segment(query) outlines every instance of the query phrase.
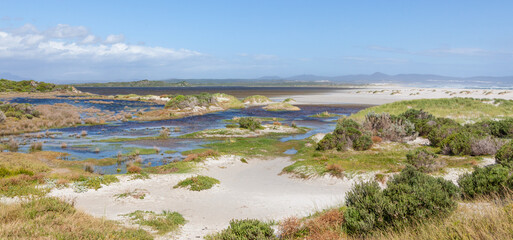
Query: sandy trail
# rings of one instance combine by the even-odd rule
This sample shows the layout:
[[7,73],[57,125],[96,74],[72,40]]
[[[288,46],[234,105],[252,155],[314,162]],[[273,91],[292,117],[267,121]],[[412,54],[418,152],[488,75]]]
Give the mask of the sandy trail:
[[[173,238],[180,239],[198,239],[209,233],[216,232],[225,228],[231,219],[257,218],[263,220],[278,220],[292,216],[305,216],[316,211],[341,204],[345,194],[350,188],[354,181],[322,178],[311,180],[300,180],[291,178],[286,175],[278,175],[285,166],[291,164],[288,158],[277,158],[270,160],[248,160],[248,164],[240,162],[240,158],[233,156],[224,156],[216,160],[210,160],[205,163],[205,167],[198,173],[219,179],[221,184],[209,190],[195,192],[183,189],[172,189],[178,181],[195,174],[152,175],[150,179],[144,180],[130,180],[126,177],[122,177],[120,182],[109,186],[105,186],[97,191],[91,190],[84,193],[75,193],[70,189],[53,190],[51,195],[74,200],[77,208],[98,217],[104,217],[108,219],[121,220],[126,219],[121,215],[137,210],[149,210],[157,212],[164,210],[178,211],[187,219],[188,223],[182,227],[180,234]],[[135,189],[146,189],[149,194],[143,199],[136,199],[130,198],[119,200],[114,195]]]

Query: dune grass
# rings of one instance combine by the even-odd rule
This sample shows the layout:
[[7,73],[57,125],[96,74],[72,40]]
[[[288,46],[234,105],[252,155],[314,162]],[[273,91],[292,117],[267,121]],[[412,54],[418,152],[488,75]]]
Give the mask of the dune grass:
[[206,190],[212,188],[215,184],[219,184],[221,182],[220,181],[214,178],[206,176],[198,175],[199,176],[191,177],[187,178],[181,181],[173,187],[176,188],[186,188],[192,191],[199,191]]
[[152,235],[141,229],[135,229],[123,227],[111,221],[95,218],[75,209],[72,205],[56,198],[43,197],[33,199],[27,202],[7,205],[5,204],[0,204],[0,239],[84,239],[141,239],[139,240],[153,239]]
[[186,222],[182,215],[176,212],[164,211],[162,213],[158,214],[151,211],[145,211],[137,210],[137,211],[130,213],[126,215],[135,223],[143,226],[147,226],[154,230],[159,234],[165,234],[174,231],[178,230],[180,226],[185,224]]
[[513,116],[513,100],[489,99],[457,98],[443,98],[439,99],[424,99],[400,101],[396,102],[372,107],[362,110],[357,113],[350,116],[350,118],[360,121],[363,121],[366,115],[370,112],[380,113],[387,112],[394,115],[402,113],[411,108],[416,109],[421,109],[432,114],[437,117],[444,117],[451,118],[461,123],[471,120],[474,121],[485,120],[495,118],[503,118]]
[[[39,151],[35,153],[22,153],[0,152],[0,196],[12,197],[19,196],[40,196],[44,195],[49,191],[51,187],[60,186],[64,186],[74,182],[76,186],[84,190],[92,188],[97,189],[104,185],[117,181],[116,176],[101,176],[85,171],[83,162],[73,161],[67,161],[59,159],[65,154],[55,152]],[[48,187],[40,187],[45,183]]]

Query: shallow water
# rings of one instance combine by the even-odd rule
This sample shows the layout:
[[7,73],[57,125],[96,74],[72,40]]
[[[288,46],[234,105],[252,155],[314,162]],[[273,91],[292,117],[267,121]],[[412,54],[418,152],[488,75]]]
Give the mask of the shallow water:
[[[179,136],[207,129],[223,128],[228,122],[222,121],[236,117],[259,117],[280,118],[285,119],[281,122],[289,125],[293,122],[300,127],[307,127],[312,130],[304,134],[300,134],[283,137],[280,141],[287,141],[295,139],[303,139],[318,133],[331,132],[334,128],[337,117],[331,118],[313,118],[308,116],[326,111],[341,115],[349,115],[362,109],[362,106],[330,106],[298,105],[302,111],[268,112],[259,107],[253,107],[242,109],[235,109],[198,116],[194,116],[178,119],[142,122],[138,121],[112,122],[105,125],[83,126],[48,130],[49,133],[54,134],[54,138],[49,137],[35,138],[38,133],[34,133],[17,136],[18,140],[26,144],[21,145],[20,151],[27,152],[31,142],[44,142],[43,149],[49,151],[65,152],[69,154],[66,160],[78,161],[92,158],[96,159],[111,158],[116,158],[118,153],[125,154],[134,151],[134,148],[153,148],[157,146],[160,150],[160,154],[140,155],[143,161],[141,166],[159,166],[175,160],[180,160],[184,157],[180,153],[187,150],[196,149],[209,142],[208,140],[175,138]],[[135,109],[155,107],[163,107],[152,103],[117,100],[108,100],[115,102],[111,104],[103,104],[93,103],[88,100],[52,99],[35,99],[15,98],[10,102],[38,104],[66,103],[87,108],[92,107],[105,111],[112,111],[117,112],[129,109]],[[120,138],[133,138],[157,136],[163,127],[171,129],[170,138],[163,140],[141,140],[115,143],[109,142],[98,142],[105,139]],[[108,166],[96,166],[95,170],[101,173],[109,174],[116,173],[119,169],[121,173],[126,171],[125,164],[115,164]],[[85,130],[88,136],[79,138],[75,137]],[[67,143],[67,148],[60,148],[63,142]],[[178,151],[175,153],[163,153],[168,150]],[[173,132],[174,128],[179,128],[180,132]]]

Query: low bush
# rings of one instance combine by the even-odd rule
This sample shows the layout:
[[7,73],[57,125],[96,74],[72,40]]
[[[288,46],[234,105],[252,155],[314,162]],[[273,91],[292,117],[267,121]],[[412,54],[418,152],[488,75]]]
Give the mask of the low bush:
[[502,195],[512,188],[513,179],[511,176],[511,170],[508,168],[499,164],[482,167],[476,167],[472,173],[467,173],[461,176],[458,180],[458,184],[462,190],[462,193],[465,198],[474,198],[479,196],[483,196]]
[[506,166],[513,167],[513,141],[511,141],[508,143],[503,145],[497,152],[495,156],[496,163]]
[[458,131],[461,127],[461,125],[451,119],[445,118],[437,118],[437,119],[426,122],[422,130],[425,131],[425,135],[429,140],[432,146],[438,147],[442,141],[450,135]]
[[272,229],[270,224],[262,222],[258,220],[254,219],[247,219],[243,220],[231,220],[228,228],[217,234],[211,235],[206,237],[205,239],[216,240],[241,240],[245,239],[250,240],[257,240],[278,239],[274,234],[274,230]]
[[221,182],[220,181],[216,179],[211,177],[198,175],[198,176],[186,178],[175,185],[174,188],[186,188],[193,191],[199,191],[206,190],[212,188],[215,184],[219,184]]
[[504,144],[504,141],[490,136],[485,132],[479,129],[472,128],[468,127],[463,127],[458,130],[445,138],[439,144],[444,154],[461,155],[471,155],[475,156],[480,155],[491,155],[495,154],[500,147]]
[[352,148],[356,150],[366,150],[372,147],[373,142],[369,134],[362,132],[360,125],[353,120],[345,118],[338,122],[336,127],[333,133],[326,134],[322,140],[318,143],[316,149],[319,150],[327,150],[336,148],[339,151],[344,151]]
[[377,113],[371,112],[366,115],[365,120],[363,124],[363,128],[369,131],[374,135],[390,141],[403,141],[407,139],[416,137],[415,127],[408,119],[395,116],[391,115],[387,113]]
[[355,185],[351,191],[347,194],[346,199],[347,208],[344,214],[345,218],[345,228],[349,234],[364,234],[376,229],[385,229],[391,227],[398,229],[418,221],[436,216],[445,216],[456,208],[455,198],[457,198],[459,192],[457,187],[451,182],[440,178],[436,178],[423,173],[410,166],[408,166],[390,180],[387,184],[387,188],[382,191],[377,182],[368,182]]
[[261,129],[262,127],[260,122],[258,119],[250,117],[243,117],[238,120],[238,121],[240,128],[243,128],[248,129],[252,131],[254,131],[257,129]]
[[437,159],[437,155],[434,153],[424,148],[419,148],[409,152],[406,156],[407,160],[407,163],[411,165],[421,172],[425,172],[427,173],[436,171],[440,169],[446,165],[443,161]]
[[355,140],[353,143],[353,147],[355,150],[362,151],[367,150],[371,148],[373,144],[373,142],[370,136],[368,135],[363,135],[359,137],[355,139]]
[[136,165],[130,165],[128,166],[127,167],[127,172],[132,174],[135,173],[141,173],[142,169],[142,168]]
[[180,95],[170,96],[171,99],[166,103],[165,108],[173,108],[180,109],[189,108],[193,108],[197,106],[202,107],[207,107],[216,103],[218,103],[217,102],[213,96],[213,94],[207,93],[200,93],[202,94],[188,95]]

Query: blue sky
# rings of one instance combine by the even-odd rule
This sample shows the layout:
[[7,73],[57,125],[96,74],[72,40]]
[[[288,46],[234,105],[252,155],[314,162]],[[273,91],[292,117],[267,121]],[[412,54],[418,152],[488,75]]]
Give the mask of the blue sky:
[[59,82],[75,82],[147,79],[188,78],[254,78],[264,76],[288,76],[302,74],[328,75],[367,74],[379,71],[390,74],[409,73],[437,74],[463,77],[481,75],[503,76],[513,74],[513,1],[280,1],[47,1],[17,1],[1,0],[0,5],[0,73],[9,73],[29,78]]

